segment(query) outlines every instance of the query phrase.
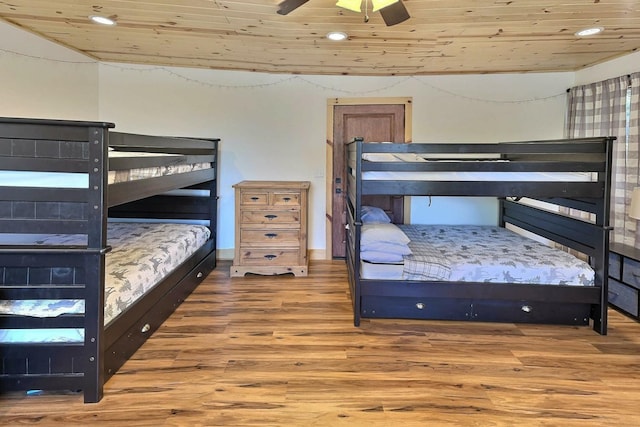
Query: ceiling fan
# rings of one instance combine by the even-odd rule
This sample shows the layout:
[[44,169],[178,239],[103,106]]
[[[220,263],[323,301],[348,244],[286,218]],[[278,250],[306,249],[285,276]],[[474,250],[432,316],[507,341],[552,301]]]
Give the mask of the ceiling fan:
[[[401,23],[410,18],[408,11],[401,0],[371,0],[373,12],[379,11],[386,25],[391,26]],[[286,15],[309,1],[307,0],[283,0],[279,5],[278,14],[282,15]],[[362,0],[337,0],[336,6],[345,8],[357,12],[361,12],[361,8]],[[367,9],[369,0],[364,0],[365,4],[365,22],[368,21]]]

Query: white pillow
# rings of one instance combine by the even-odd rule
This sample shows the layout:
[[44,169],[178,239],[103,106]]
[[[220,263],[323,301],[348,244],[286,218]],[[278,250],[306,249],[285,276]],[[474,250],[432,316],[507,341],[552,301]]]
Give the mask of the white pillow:
[[389,223],[375,223],[371,224],[363,224],[361,231],[361,247],[372,244],[374,242],[381,242],[392,243],[401,245],[410,243],[410,240],[402,230],[397,225]]
[[398,158],[391,153],[363,153],[362,158],[367,161],[376,162],[398,162],[402,160]]
[[361,221],[364,223],[390,223],[391,221],[389,217],[384,210],[378,207],[370,206],[362,206],[361,215]]
[[412,254],[411,249],[405,244],[400,244],[385,242],[380,242],[376,241],[365,245],[361,245],[361,252],[367,251],[384,252],[397,255],[407,255]]
[[399,254],[395,254],[391,253],[374,251],[363,251],[360,255],[362,260],[375,263],[398,263],[403,261],[403,256]]

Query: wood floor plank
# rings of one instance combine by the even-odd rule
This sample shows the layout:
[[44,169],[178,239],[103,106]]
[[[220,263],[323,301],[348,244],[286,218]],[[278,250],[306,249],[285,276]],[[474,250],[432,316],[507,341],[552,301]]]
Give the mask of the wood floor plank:
[[311,263],[308,277],[251,275],[230,279],[228,262],[222,262],[105,386],[105,397],[97,404],[83,404],[81,393],[51,392],[27,396],[23,393],[10,393],[0,396],[0,425],[33,425],[52,426],[85,425],[110,426],[281,426],[493,426],[623,427],[640,425],[640,324],[611,309],[609,334],[601,337],[589,327],[379,319],[363,319],[360,327],[354,327],[344,261],[317,261]]

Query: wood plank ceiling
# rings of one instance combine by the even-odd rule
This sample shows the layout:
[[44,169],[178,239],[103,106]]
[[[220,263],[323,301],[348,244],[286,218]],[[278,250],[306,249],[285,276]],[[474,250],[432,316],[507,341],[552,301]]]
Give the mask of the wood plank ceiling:
[[[101,61],[111,62],[281,73],[335,75],[394,75],[574,71],[638,50],[640,46],[640,0],[403,0],[411,19],[387,28],[378,13],[369,12],[370,21],[364,22],[364,14],[336,7],[335,0],[312,0],[284,17],[276,13],[280,0],[179,0],[0,0],[0,19]],[[106,27],[91,23],[87,17],[96,13],[117,19],[117,26]],[[577,38],[574,32],[592,26],[604,27],[604,33],[588,38]],[[349,38],[341,42],[328,41],[324,35],[333,30],[346,32]]]

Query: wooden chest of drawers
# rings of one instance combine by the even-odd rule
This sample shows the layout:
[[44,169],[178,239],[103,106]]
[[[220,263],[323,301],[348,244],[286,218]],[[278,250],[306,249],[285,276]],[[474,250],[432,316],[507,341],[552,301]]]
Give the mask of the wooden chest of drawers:
[[235,212],[236,216],[234,261],[230,271],[231,277],[242,276],[247,273],[270,275],[292,273],[297,276],[306,276],[308,272],[307,237],[307,214],[309,182],[305,181],[243,181],[234,185],[235,193]]

